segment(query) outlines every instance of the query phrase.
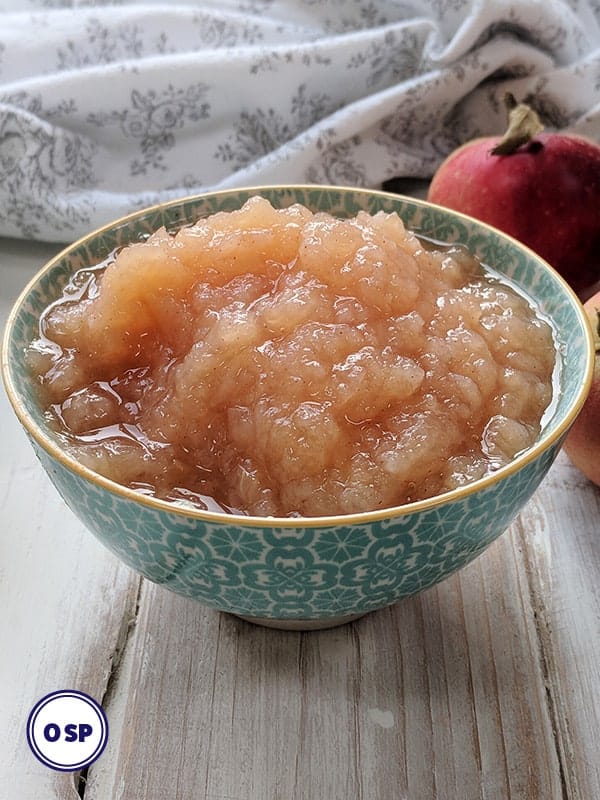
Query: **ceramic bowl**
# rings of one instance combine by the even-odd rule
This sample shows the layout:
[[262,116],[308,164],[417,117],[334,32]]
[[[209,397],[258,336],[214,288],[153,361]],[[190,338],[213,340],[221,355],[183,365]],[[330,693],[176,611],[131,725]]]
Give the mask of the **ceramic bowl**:
[[[326,627],[345,622],[431,587],[470,562],[507,528],[547,473],[589,390],[592,368],[591,333],[577,298],[557,273],[531,251],[493,229],[464,216],[421,201],[386,193],[338,187],[278,186],[204,194],[145,209],[106,226],[81,239],[50,261],[26,288],[12,310],[3,341],[3,375],[9,398],[46,472],[70,508],[118,558],[150,580],[211,607],[275,627],[294,628]],[[441,242],[461,242],[485,262],[523,287],[555,325],[560,366],[556,397],[537,442],[506,467],[467,486],[427,500],[375,512],[320,518],[257,518],[185,509],[136,493],[88,470],[63,451],[46,425],[22,354],[37,333],[39,315],[58,296],[74,270],[100,262],[115,248],[137,240],[163,225],[172,230],[216,211],[237,209],[253,194],[261,194],[279,208],[295,202],[344,217],[360,211],[397,211],[409,229]]]

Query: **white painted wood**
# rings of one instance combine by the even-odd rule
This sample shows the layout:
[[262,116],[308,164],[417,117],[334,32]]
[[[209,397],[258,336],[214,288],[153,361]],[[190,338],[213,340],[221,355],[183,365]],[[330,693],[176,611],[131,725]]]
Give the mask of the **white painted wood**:
[[564,768],[567,797],[579,799],[600,798],[600,765],[598,735],[600,728],[600,489],[590,482],[562,455],[531,503],[531,529],[523,531],[523,548],[537,614],[540,645],[544,656],[547,687],[556,727],[557,742]]
[[[0,798],[8,800],[74,800],[77,776],[55,774],[36,761],[24,741],[27,714],[38,697],[57,688],[78,688],[104,700],[111,734],[106,752],[88,771],[85,800],[322,800],[592,800],[600,796],[597,736],[600,722],[600,490],[588,483],[562,455],[518,521],[482,556],[456,576],[423,595],[330,632],[294,633],[263,629],[206,609],[143,581],[137,607],[139,580],[96,542],[66,508],[43,473],[1,393],[0,520]],[[14,296],[56,247],[0,241],[0,312],[4,317]]]
[[[139,579],[104,549],[69,511],[44,474],[23,431],[10,410],[6,395],[0,392],[1,445],[0,450],[0,723],[0,797],[4,800],[69,800],[76,797],[76,775],[52,772],[35,759],[28,747],[25,734],[28,715],[35,702],[52,690],[76,688],[102,699],[120,640],[124,639],[126,621],[134,611]],[[16,242],[4,242],[1,248],[1,285],[0,310],[2,325],[14,298],[29,278],[58,247],[37,245],[28,247]]]

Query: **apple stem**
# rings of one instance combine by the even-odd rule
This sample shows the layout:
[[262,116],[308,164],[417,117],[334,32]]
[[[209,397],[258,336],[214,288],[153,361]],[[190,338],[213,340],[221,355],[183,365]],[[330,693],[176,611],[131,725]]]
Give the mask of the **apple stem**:
[[523,145],[529,143],[533,137],[543,129],[543,125],[537,113],[528,105],[524,103],[517,103],[516,99],[509,91],[504,94],[504,103],[508,112],[508,127],[502,138],[490,152],[495,155],[510,155]]

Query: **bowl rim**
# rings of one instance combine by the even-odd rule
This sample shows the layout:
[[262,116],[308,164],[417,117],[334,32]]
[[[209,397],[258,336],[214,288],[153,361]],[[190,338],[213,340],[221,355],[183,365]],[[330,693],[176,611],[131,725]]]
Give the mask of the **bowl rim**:
[[[5,324],[0,357],[1,372],[7,396],[20,423],[30,437],[65,468],[79,477],[125,500],[130,500],[152,510],[196,519],[205,522],[247,527],[292,528],[322,528],[336,526],[354,526],[410,515],[470,496],[514,474],[535,460],[565,434],[581,410],[591,387],[594,369],[595,353],[592,327],[581,302],[569,284],[547,261],[517,239],[478,219],[420,198],[392,192],[355,186],[339,186],[332,184],[283,183],[244,186],[194,193],[150,205],[115,219],[85,234],[63,248],[40,268],[21,291],[12,306]],[[583,381],[571,406],[555,430],[542,435],[535,443],[498,470],[477,480],[435,496],[406,504],[368,511],[345,514],[301,517],[255,516],[206,510],[159,499],[139,492],[109,479],[84,466],[66,452],[29,414],[13,382],[9,357],[11,334],[20,309],[35,286],[67,255],[102,234],[130,224],[160,210],[200,201],[207,197],[247,192],[250,196],[273,190],[333,191],[345,194],[365,194],[433,209],[484,229],[509,241],[532,257],[558,281],[562,290],[571,300],[579,318],[586,342],[587,359]]]

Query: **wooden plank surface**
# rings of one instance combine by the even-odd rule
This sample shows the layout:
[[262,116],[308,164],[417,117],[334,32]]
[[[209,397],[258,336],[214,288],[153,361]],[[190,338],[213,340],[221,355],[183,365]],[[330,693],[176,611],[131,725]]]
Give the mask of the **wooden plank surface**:
[[[597,733],[600,728],[600,494],[561,455],[541,487],[513,527],[467,569],[427,593],[332,631],[301,633],[266,630],[204,608],[139,579],[104,550],[72,516],[45,477],[1,395],[2,445],[0,452],[0,636],[0,798],[8,800],[163,800],[380,799],[385,800],[594,800],[600,797]],[[35,760],[24,739],[28,711],[44,693],[61,688],[78,688],[101,699],[109,717],[110,736],[107,750],[83,778],[51,772]],[[15,294],[53,248],[2,241],[0,245],[1,311],[5,315]]]
[[522,526],[524,560],[528,569],[549,701],[556,731],[557,745],[564,773],[565,795],[570,800],[593,800],[600,797],[600,763],[598,737],[600,729],[600,489],[592,484],[562,454],[530,505],[528,517],[529,527]]
[[[76,688],[101,700],[111,675],[114,659],[125,639],[127,621],[135,612],[139,579],[104,549],[71,513],[50,484],[9,407],[6,395],[0,392],[0,415],[2,436],[0,470],[0,744],[0,799],[7,800],[70,800],[78,797],[76,774],[52,772],[34,758],[27,744],[25,732],[28,715],[36,701],[53,690]],[[25,249],[19,242],[4,242],[1,249],[0,321],[2,326],[10,305],[26,281],[58,248],[36,244]]]
[[119,787],[141,786],[145,797],[158,797],[250,800],[254,798],[457,798],[557,800],[563,797],[560,771],[524,564],[520,556],[520,532],[516,527],[466,570],[436,589],[338,629],[313,633],[283,633],[258,628],[231,617],[200,608],[157,587],[144,585],[137,623],[107,709],[110,716],[123,721],[120,735],[113,727],[110,753],[90,769],[86,799],[120,797]]

